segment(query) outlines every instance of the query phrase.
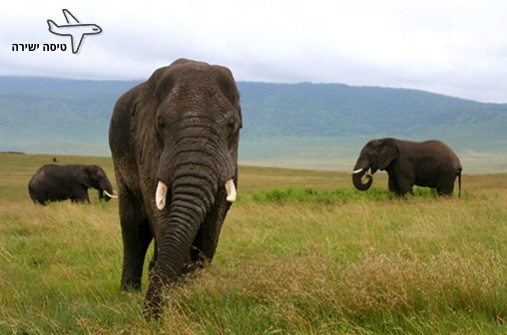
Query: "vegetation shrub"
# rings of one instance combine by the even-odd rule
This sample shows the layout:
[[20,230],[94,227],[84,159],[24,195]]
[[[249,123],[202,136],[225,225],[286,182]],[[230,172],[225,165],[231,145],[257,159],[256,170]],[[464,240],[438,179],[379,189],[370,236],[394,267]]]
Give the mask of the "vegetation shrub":
[[[381,201],[391,200],[397,197],[384,188],[373,187],[369,190],[364,192],[356,190],[352,188],[323,189],[305,188],[299,188],[291,186],[280,188],[274,188],[252,192],[252,201],[260,203],[298,203],[307,204],[312,203],[330,205],[344,203],[352,200]],[[412,197],[428,198],[429,199],[438,197],[434,190],[426,188],[416,188]]]

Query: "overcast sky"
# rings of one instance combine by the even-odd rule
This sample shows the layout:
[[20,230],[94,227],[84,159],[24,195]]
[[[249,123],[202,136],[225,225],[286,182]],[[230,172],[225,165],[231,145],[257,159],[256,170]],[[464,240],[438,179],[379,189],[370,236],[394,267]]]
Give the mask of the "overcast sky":
[[[340,83],[357,86],[374,86],[412,88],[485,102],[507,103],[507,0],[260,0],[236,0],[120,1],[116,0],[60,1],[18,0],[2,6],[0,13],[0,75],[28,75],[88,79],[145,79],[156,69],[182,57],[228,66],[238,81]],[[82,23],[95,23],[103,29],[102,34],[86,36],[78,54],[73,54],[69,37],[50,34],[46,20],[51,19],[58,24],[66,24],[63,8],[67,9]],[[12,44],[40,44],[36,51],[12,51]],[[44,43],[67,44],[67,51],[42,51]]]

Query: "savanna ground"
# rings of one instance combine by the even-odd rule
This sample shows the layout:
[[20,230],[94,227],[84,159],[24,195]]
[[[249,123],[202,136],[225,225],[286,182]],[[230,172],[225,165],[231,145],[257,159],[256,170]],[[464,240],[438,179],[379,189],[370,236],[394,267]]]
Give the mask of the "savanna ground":
[[[0,154],[0,334],[453,334],[506,334],[507,327],[507,175],[464,175],[463,180],[463,195],[461,199],[439,199],[429,190],[417,188],[415,195],[402,200],[391,197],[387,191],[385,174],[376,174],[373,190],[366,192],[354,191],[347,173],[303,171],[240,166],[239,199],[232,207],[224,225],[214,261],[208,268],[186,278],[170,291],[163,319],[147,324],[141,315],[143,295],[147,284],[145,275],[142,293],[119,294],[122,252],[117,202],[99,203],[96,191],[90,190],[92,205],[73,205],[69,202],[55,203],[45,207],[33,205],[27,193],[27,182],[40,165],[51,162],[52,156]],[[112,161],[108,158],[78,157],[58,157],[59,164],[90,163],[102,165],[114,184]]]

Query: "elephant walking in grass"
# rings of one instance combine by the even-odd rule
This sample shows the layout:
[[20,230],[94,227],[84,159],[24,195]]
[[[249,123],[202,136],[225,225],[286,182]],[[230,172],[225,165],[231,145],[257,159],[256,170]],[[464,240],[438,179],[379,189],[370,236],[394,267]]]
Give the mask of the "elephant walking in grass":
[[368,170],[373,174],[378,170],[385,170],[388,174],[388,184],[389,190],[399,196],[411,193],[414,185],[435,188],[439,195],[452,196],[456,177],[459,179],[459,195],[461,195],[461,176],[462,168],[459,158],[445,143],[435,140],[420,142],[405,141],[392,138],[370,140],[363,148],[355,165],[352,177],[353,184],[359,190],[368,190],[372,183],[372,175],[366,175],[367,179],[364,183],[363,178]]
[[123,269],[121,283],[121,290],[140,290],[144,258],[150,243],[154,238],[155,246],[154,255],[150,265],[149,286],[145,297],[144,316],[148,319],[160,317],[162,303],[162,291],[173,283],[183,274],[213,259],[221,228],[229,207],[236,197],[239,132],[242,122],[238,91],[230,70],[224,67],[180,58],[169,66],[156,70],[147,81],[133,88],[120,97],[115,106],[110,125],[109,138],[119,192],[119,211],[123,242]]
[[70,199],[73,202],[85,202],[90,203],[88,192],[89,187],[99,190],[99,198],[108,201],[112,198],[117,197],[113,193],[113,188],[106,174],[102,168],[96,165],[63,165],[47,164],[39,168],[30,180],[28,185],[30,197],[35,203],[39,203],[45,205],[50,202]]

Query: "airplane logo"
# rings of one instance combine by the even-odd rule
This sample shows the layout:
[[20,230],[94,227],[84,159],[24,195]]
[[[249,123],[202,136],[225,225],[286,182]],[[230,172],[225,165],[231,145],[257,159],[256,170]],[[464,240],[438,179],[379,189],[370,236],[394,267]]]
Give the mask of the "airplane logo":
[[78,53],[80,47],[83,41],[85,35],[92,35],[99,34],[103,31],[98,25],[94,24],[82,24],[71,14],[69,10],[63,8],[63,13],[66,19],[67,24],[62,25],[58,25],[52,20],[47,20],[49,27],[50,32],[56,35],[65,36],[71,36],[72,51],[74,54]]

